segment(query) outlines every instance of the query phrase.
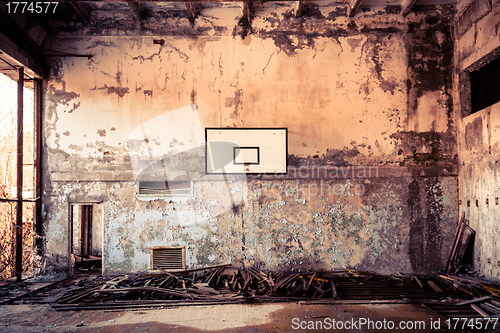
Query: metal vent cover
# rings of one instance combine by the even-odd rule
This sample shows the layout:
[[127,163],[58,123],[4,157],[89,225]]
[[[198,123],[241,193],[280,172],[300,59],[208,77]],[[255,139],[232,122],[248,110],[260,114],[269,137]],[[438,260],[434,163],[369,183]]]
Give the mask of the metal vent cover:
[[168,271],[185,270],[185,247],[163,247],[150,247],[151,267],[153,269],[160,269]]

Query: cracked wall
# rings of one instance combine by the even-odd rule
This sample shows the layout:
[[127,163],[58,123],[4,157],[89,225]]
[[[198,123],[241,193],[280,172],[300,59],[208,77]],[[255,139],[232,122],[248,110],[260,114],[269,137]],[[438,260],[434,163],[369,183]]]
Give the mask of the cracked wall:
[[[273,3],[256,12],[248,26],[237,25],[242,15],[239,6],[214,4],[202,10],[193,25],[186,17],[149,13],[138,30],[125,22],[110,26],[121,18],[119,10],[109,17],[98,11],[90,24],[65,27],[45,47],[69,53],[92,54],[93,58],[54,58],[46,84],[44,118],[44,170],[45,256],[48,267],[65,268],[68,252],[68,204],[86,202],[102,203],[104,232],[103,260],[106,273],[139,271],[149,267],[149,247],[186,245],[187,267],[227,263],[256,266],[271,270],[332,269],[345,266],[383,273],[429,272],[444,267],[451,245],[457,213],[456,147],[451,103],[453,51],[450,30],[453,12],[450,7],[421,7],[405,19],[388,8],[364,12],[349,20],[342,6],[325,5],[308,7],[303,16],[296,18],[288,4]],[[203,131],[205,127],[288,127],[289,175],[247,177],[204,175]],[[162,163],[151,163],[149,176],[165,173],[169,179],[193,181],[193,197],[143,198],[136,196],[137,165],[146,170],[148,158],[158,155]],[[433,38],[432,46],[426,46],[428,38]],[[163,45],[152,42],[163,39]]]

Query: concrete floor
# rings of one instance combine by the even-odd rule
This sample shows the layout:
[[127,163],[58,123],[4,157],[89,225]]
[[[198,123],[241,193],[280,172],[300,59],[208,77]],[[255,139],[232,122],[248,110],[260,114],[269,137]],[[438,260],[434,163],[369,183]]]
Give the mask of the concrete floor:
[[[303,305],[296,303],[270,303],[261,305],[228,305],[196,306],[146,310],[94,311],[67,311],[57,312],[48,305],[8,305],[0,306],[0,332],[87,332],[91,333],[106,332],[275,332],[333,331],[338,332],[456,332],[452,330],[447,330],[444,319],[417,304],[357,305]],[[343,325],[350,325],[354,322],[358,326],[351,329],[331,329],[333,320],[341,320]],[[430,323],[440,319],[441,329],[432,329]],[[399,329],[399,324],[414,325],[413,329]],[[418,329],[415,325],[418,320],[425,326]],[[374,325],[379,325],[373,329],[368,327],[369,320]],[[318,330],[313,330],[311,325],[317,325]],[[390,329],[392,321],[394,329]],[[322,330],[319,323],[324,324]]]

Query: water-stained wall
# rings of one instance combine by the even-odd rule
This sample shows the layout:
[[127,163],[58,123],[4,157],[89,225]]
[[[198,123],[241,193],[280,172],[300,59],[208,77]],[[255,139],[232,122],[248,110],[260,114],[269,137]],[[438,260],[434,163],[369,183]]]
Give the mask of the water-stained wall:
[[459,131],[461,140],[460,167],[460,209],[465,215],[471,226],[476,232],[474,244],[473,267],[489,277],[499,279],[500,254],[497,244],[500,231],[497,220],[499,212],[499,185],[500,181],[498,155],[500,151],[500,103],[498,103],[462,119]]
[[[469,77],[471,71],[477,70],[500,56],[500,35],[498,30],[500,5],[499,1],[492,1],[490,12],[473,24],[471,28],[456,40],[456,57],[457,75],[455,80],[458,87],[457,103],[456,108],[458,123],[458,136],[460,171],[459,185],[460,209],[460,214],[463,213],[476,233],[472,258],[471,266],[489,278],[500,279],[500,256],[498,245],[500,230],[498,223],[500,188],[498,153],[499,155],[500,104],[498,103],[472,114],[471,114],[471,89]],[[465,8],[468,2],[461,2],[459,7]]]
[[[271,3],[258,8],[250,22],[242,20],[239,4],[214,4],[202,10],[192,24],[186,16],[148,13],[138,29],[118,12],[95,12],[91,23],[64,27],[45,47],[72,54],[92,54],[91,58],[69,57],[53,58],[50,78],[46,81],[44,119],[44,169],[45,255],[48,267],[60,268],[67,266],[68,244],[68,210],[70,203],[102,203],[104,232],[103,256],[105,272],[131,272],[149,268],[150,246],[186,246],[187,267],[228,263],[257,266],[273,270],[350,267],[384,273],[433,271],[443,267],[449,253],[457,217],[457,161],[452,107],[453,44],[449,26],[453,19],[452,7],[418,7],[406,19],[391,7],[360,13],[350,20],[343,5],[308,5],[302,16],[296,17],[291,3]],[[260,176],[204,175],[204,127],[287,127],[289,174]],[[193,181],[193,195],[169,198],[137,196],[137,180],[163,179]]]

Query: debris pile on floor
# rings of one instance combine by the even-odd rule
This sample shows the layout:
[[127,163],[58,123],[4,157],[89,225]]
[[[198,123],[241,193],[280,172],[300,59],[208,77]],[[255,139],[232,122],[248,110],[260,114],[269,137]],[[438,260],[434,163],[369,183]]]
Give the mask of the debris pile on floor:
[[500,318],[500,287],[490,281],[478,276],[472,271],[467,274],[459,274],[455,275],[443,274],[438,274],[439,279],[457,289],[462,291],[470,296],[470,299],[464,298],[455,302],[431,301],[423,302],[422,305],[443,316],[449,318],[476,318],[480,317],[487,318]]
[[291,301],[309,303],[398,303],[444,301],[455,303],[472,298],[477,295],[468,293],[464,290],[457,288],[456,281],[430,276],[386,276],[346,269],[335,271],[316,271],[292,273],[271,273],[252,267],[240,269],[229,265],[224,265],[172,272],[160,270],[153,270],[131,275],[104,277],[100,275],[82,274],[53,283],[47,286],[4,301],[0,298],[0,304],[47,303],[57,310],[110,309],[234,303],[253,303]]

